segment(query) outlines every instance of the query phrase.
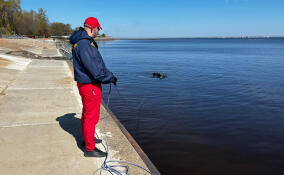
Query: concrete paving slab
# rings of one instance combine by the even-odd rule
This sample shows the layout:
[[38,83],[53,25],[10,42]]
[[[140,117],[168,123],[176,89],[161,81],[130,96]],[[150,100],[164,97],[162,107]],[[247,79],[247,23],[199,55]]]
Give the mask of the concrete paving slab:
[[28,65],[28,69],[18,77],[19,80],[10,88],[30,88],[35,89],[37,88],[42,89],[46,88],[47,89],[70,88],[72,84],[74,84],[73,78],[71,73],[67,71],[70,71],[67,64],[66,63],[64,64],[65,61],[61,61],[52,60],[47,64],[47,60],[41,61],[37,60],[39,61],[34,61],[30,64]]
[[4,91],[17,79],[20,72],[23,71],[30,62],[28,59],[21,60],[21,58],[17,57],[14,58],[4,54],[0,54],[0,97],[5,94]]
[[[4,90],[17,78],[17,74],[18,75],[20,71],[4,68],[0,68],[0,93],[4,93]],[[14,76],[11,76],[12,75]]]
[[[81,111],[81,100],[72,77],[72,74],[66,61],[44,60],[17,60],[21,58],[16,58],[17,61],[23,63],[21,68],[16,69],[19,74],[12,84],[5,91],[5,95],[0,96],[0,165],[1,173],[9,175],[15,174],[30,175],[41,174],[45,175],[53,174],[64,175],[91,174],[102,165],[104,158],[84,158],[83,153],[84,148],[81,144],[82,138],[80,123]],[[96,129],[98,136],[103,138],[107,137],[109,142],[109,160],[120,160],[135,163],[146,168],[145,164],[113,118],[109,116],[108,121],[106,135],[104,132],[104,117],[109,114],[101,104],[101,117]],[[130,173],[136,175],[147,174],[141,169],[130,166]],[[102,144],[96,144],[99,149],[104,150]],[[4,73],[0,79],[5,79]],[[103,175],[111,173],[104,172]]]
[[56,118],[60,115],[71,112],[76,112],[81,111],[80,107],[77,102],[76,98],[71,89],[39,89],[27,89],[23,90],[21,89],[15,90],[11,90],[8,88],[6,92],[5,91],[6,95],[1,98],[0,103],[0,126],[4,126],[9,125],[20,123],[35,123],[54,122]]
[[[9,82],[15,80],[17,76],[15,75],[17,74],[21,71],[15,70],[13,70],[4,68],[0,68],[0,79],[1,81],[5,81]],[[14,76],[11,76],[12,75]]]
[[24,50],[30,52],[37,55],[41,55],[42,48],[22,48],[22,47],[19,49]]
[[91,174],[99,164],[97,164],[97,159],[90,159],[83,157],[82,151],[78,147],[72,136],[68,134],[57,124],[51,124],[49,125],[23,126],[19,127],[4,128],[0,128],[0,132],[1,144],[0,143],[1,156],[0,160],[1,174],[10,175],[20,174],[33,175],[48,175],[52,174],[56,175],[87,174]]
[[58,49],[43,49],[41,53],[41,56],[44,57],[62,57],[62,55],[59,51]]
[[2,58],[6,60],[14,62],[12,63],[14,64],[10,64],[4,68],[11,69],[20,70],[24,70],[26,67],[31,61],[32,60],[23,57],[7,55],[8,54],[0,54],[0,58]]
[[58,67],[64,66],[65,68],[65,61],[59,60],[33,60],[31,64],[30,65],[30,66],[43,67],[41,66],[48,67],[56,67],[60,66]]
[[22,79],[22,76],[19,76],[20,81],[15,82],[11,88],[18,89],[24,89],[28,88],[35,89],[55,89],[70,88],[70,86],[73,80],[73,78],[65,75],[55,74],[54,73],[48,74],[38,73],[38,75],[43,75],[40,77],[32,74],[26,75],[28,74],[25,74],[26,79]]

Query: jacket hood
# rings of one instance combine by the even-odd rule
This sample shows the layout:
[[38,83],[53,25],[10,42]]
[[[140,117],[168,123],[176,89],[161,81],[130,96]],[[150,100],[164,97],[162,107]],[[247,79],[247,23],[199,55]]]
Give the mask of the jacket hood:
[[80,27],[79,30],[76,31],[72,33],[72,35],[70,37],[70,43],[73,44],[77,43],[79,40],[83,39],[87,39],[91,40],[92,39],[87,33],[84,29],[85,28]]

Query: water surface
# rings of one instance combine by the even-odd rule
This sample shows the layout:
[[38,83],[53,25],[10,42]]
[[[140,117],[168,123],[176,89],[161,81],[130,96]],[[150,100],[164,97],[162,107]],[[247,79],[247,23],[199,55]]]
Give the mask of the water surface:
[[[120,97],[113,88],[110,103],[110,108],[136,140],[162,174],[221,175],[251,175],[284,174],[284,59],[284,39],[174,39],[152,40],[119,40],[108,42],[100,42],[100,50],[107,66],[118,78],[118,85],[121,95]],[[152,72],[161,72],[167,74],[167,78],[161,80],[152,77]],[[104,98],[105,100],[109,86],[104,86]]]

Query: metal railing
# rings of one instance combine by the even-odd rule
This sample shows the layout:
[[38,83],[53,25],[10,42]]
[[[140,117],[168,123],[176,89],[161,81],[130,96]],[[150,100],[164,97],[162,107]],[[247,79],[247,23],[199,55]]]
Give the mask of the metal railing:
[[55,40],[56,44],[56,48],[60,50],[59,51],[63,54],[69,59],[71,60],[72,58],[72,45],[68,42],[64,40]]

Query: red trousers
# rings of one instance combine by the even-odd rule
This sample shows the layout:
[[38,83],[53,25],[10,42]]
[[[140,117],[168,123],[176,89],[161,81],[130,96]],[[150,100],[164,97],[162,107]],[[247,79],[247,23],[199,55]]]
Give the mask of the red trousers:
[[91,151],[95,149],[95,140],[94,142],[95,134],[95,127],[98,122],[100,114],[101,93],[102,91],[101,84],[84,84],[77,82],[77,86],[82,100],[83,108],[81,122],[82,135],[86,144],[86,151]]

